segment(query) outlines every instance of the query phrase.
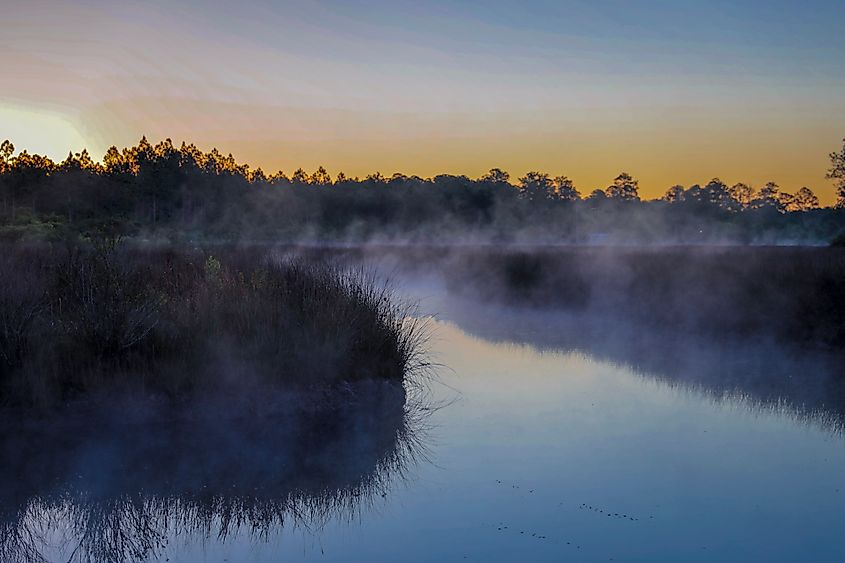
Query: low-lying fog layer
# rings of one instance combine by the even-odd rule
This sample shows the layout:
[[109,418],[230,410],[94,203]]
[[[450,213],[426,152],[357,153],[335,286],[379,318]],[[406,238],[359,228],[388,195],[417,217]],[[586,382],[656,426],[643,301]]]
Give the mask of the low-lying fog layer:
[[[102,413],[83,417],[87,431],[47,431],[36,423],[6,434],[3,453],[1,558],[26,561],[36,550],[50,560],[102,561],[153,558],[187,561],[375,561],[608,561],[842,561],[845,543],[838,525],[845,516],[845,436],[845,377],[837,331],[791,332],[816,322],[800,323],[794,312],[831,302],[841,287],[834,275],[842,262],[840,254],[762,249],[758,256],[699,248],[700,258],[674,249],[655,257],[628,249],[619,260],[607,249],[587,257],[549,256],[521,249],[516,255],[493,250],[367,249],[332,250],[332,258],[356,267],[363,261],[391,275],[406,296],[419,302],[420,316],[436,315],[430,359],[441,364],[426,402],[397,410],[362,399],[329,420],[271,412],[232,421],[210,404],[183,414],[181,421],[155,425],[155,406],[118,407],[120,423]],[[582,301],[570,301],[571,287],[560,285],[575,264],[588,292]],[[721,298],[759,295],[765,296],[737,312],[714,310]],[[277,248],[278,254],[314,254],[314,250]],[[820,322],[835,330],[837,308]],[[649,312],[642,305],[659,306],[664,294],[668,310]],[[606,300],[624,289],[632,302]],[[650,275],[657,263],[670,281]],[[749,310],[754,323],[734,325]],[[135,429],[152,424],[141,441]]]
[[710,396],[740,395],[764,405],[786,407],[804,415],[819,416],[840,426],[845,420],[845,299],[845,253],[830,249],[671,248],[667,249],[469,249],[444,251],[429,262],[439,266],[424,269],[405,255],[380,254],[386,268],[404,277],[410,291],[423,297],[422,302],[442,319],[457,323],[462,330],[490,341],[528,344],[540,350],[581,353],[600,361],[614,363],[650,377],[706,392]]
[[845,250],[835,248],[781,247],[512,247],[475,246],[463,247],[425,246],[421,247],[362,247],[333,252],[347,260],[363,259],[381,262],[386,269],[413,279],[428,277],[445,284],[451,293],[466,295],[490,303],[526,306],[584,315],[586,319],[597,316],[633,322],[652,331],[682,332],[716,340],[773,338],[789,346],[837,348],[845,347]]

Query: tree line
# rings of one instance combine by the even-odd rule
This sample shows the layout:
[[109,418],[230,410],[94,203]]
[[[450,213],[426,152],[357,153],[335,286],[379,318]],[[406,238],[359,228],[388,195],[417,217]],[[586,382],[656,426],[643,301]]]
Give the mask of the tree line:
[[104,231],[192,238],[234,238],[281,239],[398,236],[432,240],[471,236],[486,240],[520,240],[580,242],[606,237],[636,240],[771,242],[778,240],[815,241],[833,239],[845,228],[845,142],[841,151],[832,153],[827,177],[835,182],[837,203],[823,209],[812,190],[804,186],[792,195],[771,181],[757,189],[741,182],[730,186],[715,177],[704,185],[671,186],[660,199],[641,200],[638,180],[623,171],[606,186],[583,196],[570,178],[533,171],[513,181],[507,172],[494,168],[476,180],[462,175],[415,176],[371,174],[362,179],[340,173],[333,179],[322,166],[310,174],[299,168],[290,177],[281,172],[268,175],[214,149],[207,153],[188,143],[175,146],[169,138],[154,145],[144,138],[134,147],[108,149],[101,162],[94,161],[86,150],[70,154],[62,163],[24,150],[17,154],[10,140],[0,144],[0,235],[6,239],[68,237]]

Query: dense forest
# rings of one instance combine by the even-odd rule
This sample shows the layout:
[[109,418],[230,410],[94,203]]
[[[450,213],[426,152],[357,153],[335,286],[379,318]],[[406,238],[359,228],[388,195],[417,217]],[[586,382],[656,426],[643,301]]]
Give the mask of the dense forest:
[[435,242],[638,243],[825,243],[839,239],[845,230],[845,149],[832,153],[828,177],[836,183],[837,203],[824,209],[813,192],[805,187],[790,195],[772,181],[757,189],[744,184],[727,185],[716,177],[703,185],[671,186],[662,198],[647,201],[640,199],[638,181],[627,173],[620,173],[607,187],[583,195],[569,178],[532,171],[513,182],[509,174],[497,168],[477,179],[449,174],[426,178],[396,174],[388,178],[378,173],[363,178],[331,177],[322,167],[310,175],[300,168],[290,176],[254,169],[215,149],[205,153],[192,144],[175,145],[168,139],[154,145],[143,138],[135,147],[109,149],[99,163],[84,150],[57,163],[44,156],[16,150],[9,140],[0,145],[0,238],[7,241],[76,239],[105,234],[180,241],[246,240],[251,241],[347,241],[366,240]]

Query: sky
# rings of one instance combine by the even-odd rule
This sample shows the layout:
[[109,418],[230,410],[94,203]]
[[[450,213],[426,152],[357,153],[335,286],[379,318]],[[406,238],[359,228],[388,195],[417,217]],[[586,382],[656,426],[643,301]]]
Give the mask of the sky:
[[532,169],[571,177],[583,194],[606,185],[623,169],[639,179],[643,197],[656,197],[675,184],[705,183],[712,177],[759,186],[772,179],[788,192],[809,185],[826,204],[834,200],[832,183],[824,179],[829,153],[841,147],[845,133],[845,2],[839,0],[780,1],[718,0],[465,1],[349,0],[314,1],[260,0],[221,1],[3,0],[0,10],[0,138],[9,138],[18,146],[59,159],[86,146],[98,158],[111,145],[133,145],[144,135],[154,141],[169,137],[219,149],[266,171],[325,168],[351,176],[395,172],[425,176],[447,173],[476,177],[497,166],[517,177]]

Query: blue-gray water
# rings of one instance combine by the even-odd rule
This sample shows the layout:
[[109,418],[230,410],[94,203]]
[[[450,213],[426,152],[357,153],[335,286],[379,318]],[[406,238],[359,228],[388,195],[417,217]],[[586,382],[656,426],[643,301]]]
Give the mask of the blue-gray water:
[[[442,365],[429,389],[432,409],[421,430],[425,451],[371,499],[332,514],[317,524],[308,519],[272,526],[268,535],[254,534],[246,524],[225,538],[171,529],[155,551],[159,561],[486,561],[845,561],[845,441],[841,433],[835,395],[820,374],[794,373],[820,389],[811,403],[790,384],[759,386],[760,373],[730,385],[731,371],[771,369],[781,379],[792,380],[782,369],[822,369],[800,357],[783,360],[767,354],[753,360],[699,365],[668,363],[661,373],[651,373],[637,361],[625,362],[624,346],[606,354],[607,347],[568,346],[553,313],[538,311],[489,311],[494,306],[447,299],[419,289],[423,313],[438,312],[431,344],[434,359]],[[49,546],[43,552],[54,560],[67,560],[76,544],[69,511],[53,510],[31,516]],[[703,355],[691,340],[688,354],[694,358],[720,358],[733,347]]]

